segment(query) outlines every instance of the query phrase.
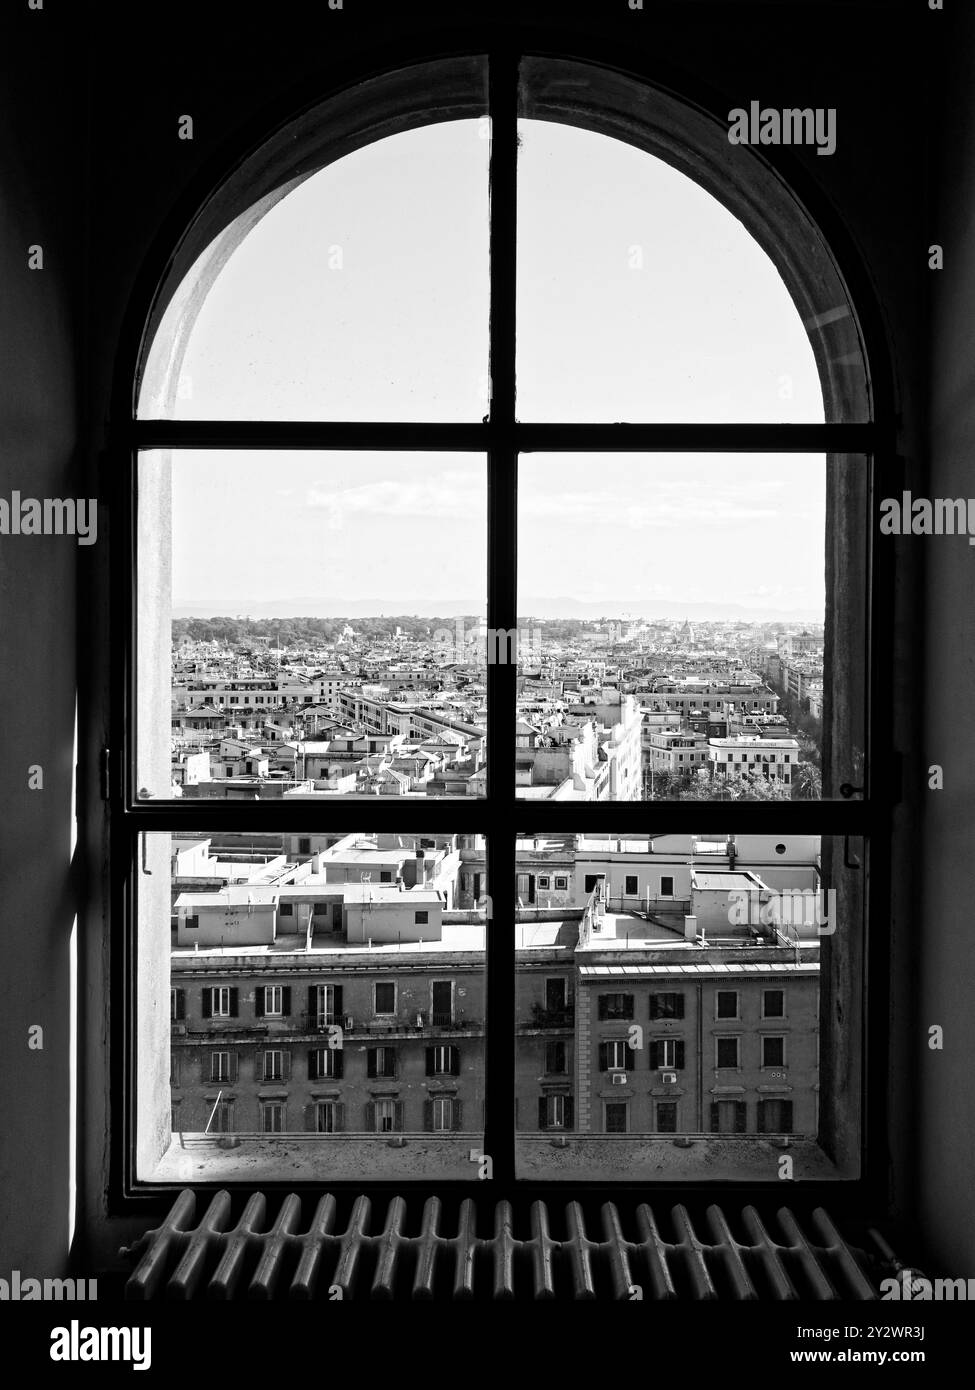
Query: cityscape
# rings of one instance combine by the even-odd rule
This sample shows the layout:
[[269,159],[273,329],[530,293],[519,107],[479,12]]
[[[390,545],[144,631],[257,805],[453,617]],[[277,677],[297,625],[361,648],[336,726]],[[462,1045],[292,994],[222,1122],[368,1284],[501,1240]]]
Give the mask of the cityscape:
[[[171,1063],[172,1127],[178,1150],[199,1141],[233,1153],[298,1136],[339,1143],[338,1163],[375,1162],[377,1138],[394,1150],[409,1136],[423,1140],[426,1167],[463,1168],[483,1135],[486,1026],[484,951],[491,915],[485,839],[478,835],[237,833],[172,835]],[[616,1172],[622,1139],[639,1137],[641,1159],[659,1167],[662,1146],[693,1161],[691,1137],[721,1140],[732,1171],[751,1172],[779,1146],[816,1139],[820,938],[836,924],[824,922],[820,837],[805,835],[548,835],[517,838],[515,1123],[528,1169],[543,1170],[557,1156],[560,1172]]]
[[398,616],[359,618],[174,618],[172,652],[172,787],[157,794],[199,799],[332,798],[339,796],[479,797],[486,791],[487,664],[517,659],[516,794],[527,801],[817,799],[822,795],[823,623],[743,620],[522,618],[516,632],[493,632],[479,618]]

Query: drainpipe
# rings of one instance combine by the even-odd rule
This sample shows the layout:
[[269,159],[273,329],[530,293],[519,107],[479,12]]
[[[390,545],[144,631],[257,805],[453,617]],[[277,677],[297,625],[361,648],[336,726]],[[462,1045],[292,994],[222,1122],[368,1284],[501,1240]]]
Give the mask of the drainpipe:
[[697,1001],[697,1071],[698,1111],[698,1133],[704,1133],[703,1114],[703,1023],[702,1000],[702,986],[700,982],[696,987]]

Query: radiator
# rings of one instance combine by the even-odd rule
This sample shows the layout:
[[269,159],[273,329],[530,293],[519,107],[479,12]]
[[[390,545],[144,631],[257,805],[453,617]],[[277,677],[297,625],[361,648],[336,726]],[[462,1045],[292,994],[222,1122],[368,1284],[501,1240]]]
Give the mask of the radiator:
[[860,1245],[846,1239],[821,1207],[802,1220],[788,1207],[763,1216],[751,1205],[738,1211],[732,1223],[722,1206],[710,1205],[694,1215],[682,1204],[658,1212],[646,1203],[607,1202],[586,1215],[581,1202],[573,1201],[560,1208],[558,1231],[548,1203],[536,1200],[524,1214],[526,1229],[518,1233],[511,1203],[468,1199],[458,1204],[449,1222],[440,1199],[431,1197],[422,1206],[394,1196],[378,1220],[370,1198],[343,1199],[348,1218],[339,1221],[339,1199],[327,1194],[306,1212],[298,1195],[286,1195],[271,1216],[266,1195],[254,1193],[233,1225],[231,1194],[218,1191],[196,1221],[197,1196],[184,1190],[163,1222],[121,1253],[138,1265],[125,1284],[126,1299],[314,1300],[361,1299],[509,1299],[873,1300],[879,1281],[902,1267],[880,1234],[865,1228]]

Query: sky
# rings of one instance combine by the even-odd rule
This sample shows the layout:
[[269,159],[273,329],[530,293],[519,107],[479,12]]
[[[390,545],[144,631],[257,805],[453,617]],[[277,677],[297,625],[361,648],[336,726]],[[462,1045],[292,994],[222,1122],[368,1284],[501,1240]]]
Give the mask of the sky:
[[[383,139],[316,174],[271,210],[239,246],[217,278],[190,335],[175,402],[175,418],[478,421],[488,409],[488,154],[483,123],[465,119]],[[811,349],[794,305],[770,260],[733,216],[692,181],[649,155],[608,137],[551,123],[527,121],[519,154],[518,415],[528,421],[823,421],[822,397]],[[485,593],[486,465],[477,456],[212,452],[176,456],[174,495],[174,603],[229,600],[246,613],[256,602],[294,597],[462,600]],[[519,599],[567,596],[590,602],[647,598],[699,602],[718,597],[754,609],[823,614],[824,459],[820,458],[534,455],[521,462]],[[158,414],[159,402],[145,399],[139,414]]]

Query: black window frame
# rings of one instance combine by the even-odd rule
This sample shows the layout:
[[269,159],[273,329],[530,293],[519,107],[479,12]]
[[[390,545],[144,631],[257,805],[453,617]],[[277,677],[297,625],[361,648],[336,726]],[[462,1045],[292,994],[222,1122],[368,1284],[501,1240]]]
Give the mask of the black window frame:
[[[160,239],[158,253],[139,278],[120,348],[108,453],[115,477],[102,486],[116,524],[111,552],[113,657],[110,739],[100,767],[111,835],[112,984],[126,1004],[112,1015],[110,1082],[117,1104],[111,1132],[111,1209],[163,1211],[175,1187],[136,1180],[134,1162],[136,902],[141,836],[152,831],[221,829],[229,822],[253,829],[329,831],[347,825],[369,829],[439,828],[484,834],[495,921],[512,921],[515,908],[515,825],[559,832],[602,830],[639,834],[647,820],[647,803],[525,805],[514,797],[515,666],[488,667],[488,793],[484,799],[373,806],[354,799],[317,806],[229,803],[213,806],[139,801],[131,718],[135,705],[135,493],[137,452],[149,447],[388,447],[394,426],[347,424],[201,424],[133,419],[132,386],[156,292],[174,243],[200,202],[268,131],[266,116],[243,123],[239,146],[180,202]],[[557,451],[590,450],[743,452],[749,449],[863,455],[868,500],[879,463],[885,468],[885,490],[896,492],[900,476],[894,399],[882,318],[848,232],[798,164],[787,156],[777,160],[842,272],[857,315],[871,382],[873,414],[864,422],[820,425],[526,425],[515,420],[514,341],[515,191],[519,60],[525,49],[493,30],[469,48],[488,59],[488,108],[492,119],[491,212],[492,297],[490,310],[492,397],[490,414],[481,425],[402,427],[403,448],[482,450],[488,467],[489,627],[517,628],[515,572],[518,456],[535,448]],[[882,1018],[890,982],[884,967],[885,906],[889,899],[889,823],[899,784],[899,763],[892,750],[890,709],[876,699],[865,708],[867,758],[862,780],[842,801],[736,804],[730,818],[741,833],[810,833],[833,837],[849,867],[871,864],[870,928],[874,949],[860,984],[871,999],[867,1048],[859,1060],[861,1076],[887,1055]],[[515,1179],[513,932],[487,932],[486,961],[489,1013],[484,1151],[492,1155],[496,1190],[524,1191],[544,1185]],[[890,610],[872,597],[889,591],[892,552],[869,543],[877,531],[871,506],[866,506],[868,689],[888,689]],[[860,1140],[861,1175],[823,1184],[822,1192],[886,1190],[885,1099],[876,1087],[870,1093]],[[350,82],[374,76],[374,66],[363,60],[326,80],[313,95],[324,101]],[[658,807],[673,833],[694,829],[701,809],[674,801]],[[580,1182],[582,1188],[618,1193],[626,1185]],[[629,54],[608,54],[615,70],[626,72]],[[660,1190],[684,1190],[681,1183],[661,1182]],[[391,54],[385,72],[398,67]]]

